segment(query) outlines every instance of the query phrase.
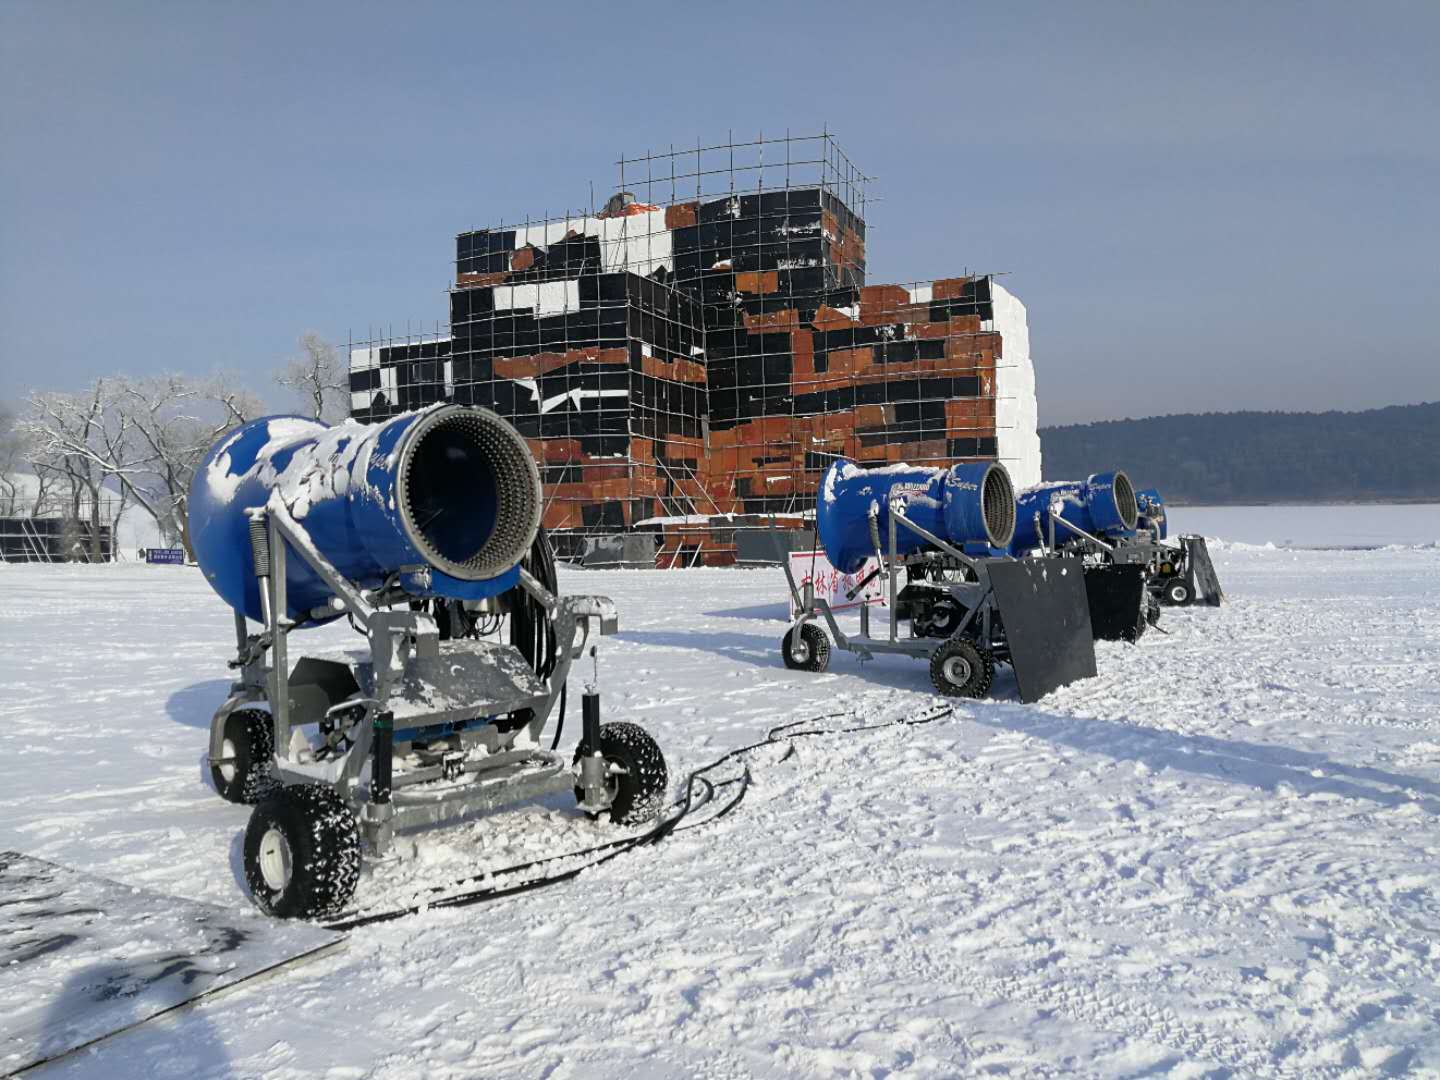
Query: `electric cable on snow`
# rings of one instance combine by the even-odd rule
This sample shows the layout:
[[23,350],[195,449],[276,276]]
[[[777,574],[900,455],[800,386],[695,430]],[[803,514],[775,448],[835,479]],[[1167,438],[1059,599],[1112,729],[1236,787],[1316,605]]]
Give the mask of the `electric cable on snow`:
[[[429,892],[440,893],[480,881],[491,881],[488,885],[389,910],[356,916],[325,924],[327,929],[343,932],[398,919],[432,909],[469,906],[503,899],[575,879],[581,873],[640,847],[657,844],[669,835],[712,824],[737,809],[748,791],[752,778],[748,764],[739,776],[716,782],[709,779],[706,774],[759,749],[784,743],[788,746],[777,765],[793,756],[795,739],[859,733],[891,727],[917,727],[954,714],[952,706],[942,706],[920,716],[838,728],[808,726],[853,716],[850,712],[831,713],[789,722],[770,729],[764,739],[729,751],[713,761],[692,771],[686,778],[683,796],[670,806],[671,812],[643,833],[589,847],[503,867],[434,887]],[[508,877],[564,861],[595,855],[583,864],[552,874],[509,885],[493,884],[496,877]],[[716,812],[701,821],[681,825],[691,814],[713,802],[716,791],[738,785],[738,792]],[[702,795],[697,801],[697,787]]]

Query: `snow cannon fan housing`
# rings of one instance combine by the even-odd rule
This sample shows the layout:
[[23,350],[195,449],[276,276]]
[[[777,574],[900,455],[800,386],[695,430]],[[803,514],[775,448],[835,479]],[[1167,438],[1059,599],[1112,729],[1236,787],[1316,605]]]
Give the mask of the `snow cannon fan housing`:
[[[817,502],[817,531],[828,560],[841,573],[853,573],[876,554],[875,536],[887,551],[891,500],[902,499],[905,518],[974,557],[1005,554],[1015,526],[1015,497],[1008,471],[998,463],[957,464],[948,469],[916,467],[902,465],[865,469],[843,458],[832,464],[823,477]],[[932,547],[923,537],[900,525],[896,533],[897,554],[911,554]],[[870,520],[873,510],[877,532],[872,536]]]
[[[191,482],[189,528],[194,555],[210,583],[225,601],[254,621],[263,620],[250,536],[251,512],[284,510],[303,529],[316,550],[347,580],[363,588],[378,588],[393,579],[412,595],[478,599],[500,594],[519,583],[519,562],[528,552],[539,527],[543,501],[538,470],[526,443],[507,422],[486,409],[447,405],[400,415],[376,426],[349,422],[333,427],[304,417],[278,416],[252,421],[228,434],[210,449]],[[327,620],[333,591],[303,559],[286,559],[287,615],[293,619]]]
[[1167,516],[1164,500],[1157,489],[1152,488],[1139,491],[1135,495],[1138,509],[1137,529],[1154,531],[1156,540],[1165,540],[1168,536]]
[[[1010,548],[1011,552],[1018,555],[1043,546],[1050,538],[1049,515],[1052,507],[1062,519],[1079,529],[1096,537],[1114,538],[1134,535],[1138,519],[1137,496],[1128,475],[1119,469],[1111,472],[1092,474],[1087,480],[1043,483],[1022,491],[1017,498],[1016,525]],[[1075,534],[1057,525],[1054,538],[1058,545],[1075,539]]]

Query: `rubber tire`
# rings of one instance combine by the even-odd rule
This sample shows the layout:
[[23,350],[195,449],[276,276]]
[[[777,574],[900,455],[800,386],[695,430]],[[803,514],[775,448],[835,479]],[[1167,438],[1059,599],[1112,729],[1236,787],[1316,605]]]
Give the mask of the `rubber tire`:
[[269,713],[258,709],[240,708],[231,712],[225,719],[223,734],[235,747],[234,776],[227,782],[220,766],[210,765],[212,781],[221,797],[233,803],[247,805],[257,804],[276,787],[273,771],[274,744],[272,719]]
[[[961,637],[949,639],[931,655],[929,667],[932,684],[938,693],[952,697],[983,698],[989,691],[994,677],[994,660],[988,651],[979,649],[970,639]],[[955,657],[963,657],[970,666],[970,676],[961,684],[954,683],[947,676],[945,670],[946,662]]]
[[[628,772],[616,778],[616,793],[609,809],[612,824],[629,825],[644,823],[657,817],[663,808],[668,786],[668,769],[659,745],[644,729],[633,723],[617,722],[602,725],[600,729],[600,752],[607,762],[622,766]],[[584,802],[584,789],[577,785],[574,790],[577,802]],[[579,763],[581,751],[577,746],[574,762]]]
[[[245,833],[243,855],[245,874],[254,901],[264,913],[279,918],[318,918],[339,913],[352,898],[358,883],[361,866],[361,840],[358,820],[350,805],[333,789],[320,783],[279,787],[255,807]],[[266,881],[260,866],[260,843],[271,828],[277,829],[290,847],[292,875],[281,889],[272,888]]]
[[782,658],[786,667],[792,670],[800,670],[818,673],[827,670],[830,657],[830,644],[824,631],[812,623],[806,623],[799,628],[800,642],[805,651],[804,659],[797,659],[794,654],[796,629],[791,628],[782,641]]
[[1179,579],[1175,579],[1166,583],[1162,591],[1165,602],[1171,606],[1184,606],[1190,603],[1193,598],[1192,592],[1187,582]]

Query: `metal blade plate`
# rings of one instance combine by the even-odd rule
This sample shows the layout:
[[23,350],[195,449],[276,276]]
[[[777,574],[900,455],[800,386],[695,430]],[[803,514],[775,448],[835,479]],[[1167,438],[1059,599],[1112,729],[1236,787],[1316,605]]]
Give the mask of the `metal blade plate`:
[[989,576],[1005,631],[1021,701],[1032,702],[1063,685],[1096,675],[1095,653],[1082,569],[1078,559],[1029,558],[1016,561],[995,560],[989,564]]
[[1136,564],[1087,567],[1084,575],[1092,632],[1096,640],[1136,641],[1147,626],[1144,615],[1147,593],[1144,567]]
[[1181,539],[1187,550],[1192,579],[1195,587],[1195,603],[1202,603],[1211,606],[1220,606],[1224,598],[1217,574],[1204,537],[1198,536],[1187,536]]

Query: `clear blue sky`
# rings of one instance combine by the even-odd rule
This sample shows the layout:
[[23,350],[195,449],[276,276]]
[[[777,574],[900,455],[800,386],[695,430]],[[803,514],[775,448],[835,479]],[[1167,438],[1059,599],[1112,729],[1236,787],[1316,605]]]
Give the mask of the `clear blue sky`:
[[971,270],[1000,271],[1029,308],[1044,423],[1227,408],[1359,408],[1440,398],[1440,3],[1258,3],[620,4],[82,2],[0,0],[0,400],[116,372],[242,370],[258,388],[307,328],[339,340],[372,324],[443,320],[456,231],[580,204],[611,186],[619,153],[827,124],[859,167],[878,177],[868,248],[871,281],[912,280]]

